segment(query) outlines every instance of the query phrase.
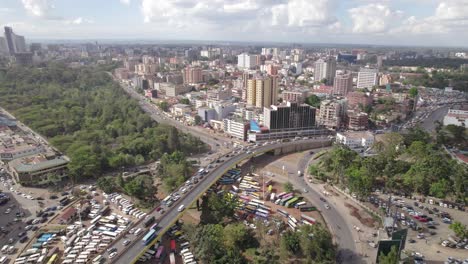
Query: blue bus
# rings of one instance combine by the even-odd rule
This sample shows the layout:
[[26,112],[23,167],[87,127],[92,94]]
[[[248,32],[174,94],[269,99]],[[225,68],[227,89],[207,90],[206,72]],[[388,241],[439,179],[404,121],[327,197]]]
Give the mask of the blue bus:
[[150,229],[150,231],[144,236],[142,240],[144,245],[148,245],[156,236],[157,235],[157,231],[154,229]]

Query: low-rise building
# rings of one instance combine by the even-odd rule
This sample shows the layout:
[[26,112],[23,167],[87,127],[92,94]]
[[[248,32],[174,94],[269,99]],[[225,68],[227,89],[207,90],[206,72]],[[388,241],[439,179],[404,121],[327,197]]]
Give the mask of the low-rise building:
[[368,114],[366,113],[353,110],[348,110],[346,115],[347,119],[347,128],[350,130],[358,131],[362,130],[366,130],[368,127]]
[[365,149],[363,150],[370,148],[374,143],[375,139],[374,135],[370,132],[366,131],[362,132],[338,132],[336,135],[336,143],[345,145],[354,150]]
[[462,126],[466,128],[468,128],[468,107],[460,109],[449,109],[448,113],[447,114],[444,118],[443,122],[445,126],[450,125]]
[[67,176],[68,171],[67,166],[69,159],[65,156],[47,156],[44,154],[39,154],[37,155],[29,156],[13,160],[8,163],[8,167],[17,183],[27,186],[40,185],[45,185],[56,181],[58,182]]
[[183,104],[174,104],[171,109],[171,113],[176,116],[184,116],[186,114],[191,112],[191,107],[189,105]]

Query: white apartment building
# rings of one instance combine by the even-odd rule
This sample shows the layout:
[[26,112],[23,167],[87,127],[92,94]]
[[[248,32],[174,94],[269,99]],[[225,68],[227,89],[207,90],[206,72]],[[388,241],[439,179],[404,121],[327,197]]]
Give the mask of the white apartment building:
[[338,132],[336,135],[336,143],[345,145],[354,150],[357,149],[367,149],[373,145],[375,140],[375,139],[374,135],[370,132],[365,131],[363,132]]
[[238,68],[245,69],[251,69],[255,67],[256,65],[257,60],[257,56],[255,55],[250,55],[246,53],[241,53],[243,54],[238,55]]
[[377,77],[378,73],[378,69],[366,68],[361,68],[358,74],[357,87],[357,88],[361,89],[362,88],[371,88],[377,85],[378,78]]

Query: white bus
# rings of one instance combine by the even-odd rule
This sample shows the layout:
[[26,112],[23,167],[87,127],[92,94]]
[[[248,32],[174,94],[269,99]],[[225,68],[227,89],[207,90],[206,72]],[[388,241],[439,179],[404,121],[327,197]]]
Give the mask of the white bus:
[[102,255],[100,255],[96,256],[92,261],[93,261],[93,264],[100,264],[101,260],[103,259]]

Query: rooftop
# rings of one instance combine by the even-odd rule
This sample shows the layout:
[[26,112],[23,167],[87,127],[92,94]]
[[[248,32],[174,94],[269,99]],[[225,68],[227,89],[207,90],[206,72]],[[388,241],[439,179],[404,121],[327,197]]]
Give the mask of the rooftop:
[[374,135],[371,132],[367,131],[357,131],[355,132],[338,132],[337,135],[340,135],[346,137],[350,139],[357,139],[368,138],[372,137],[373,139]]
[[65,165],[70,161],[66,156],[61,156],[48,159],[43,155],[39,154],[40,155],[36,155],[20,158],[10,161],[10,166],[14,168],[18,173],[25,172],[32,172],[58,166]]

